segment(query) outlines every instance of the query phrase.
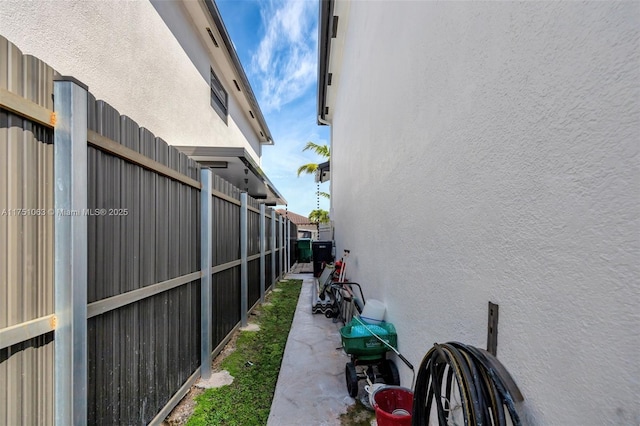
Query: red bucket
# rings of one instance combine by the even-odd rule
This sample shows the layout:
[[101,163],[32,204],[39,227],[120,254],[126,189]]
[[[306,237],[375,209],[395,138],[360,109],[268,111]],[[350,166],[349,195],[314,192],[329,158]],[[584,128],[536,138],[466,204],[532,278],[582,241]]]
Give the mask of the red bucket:
[[413,392],[407,388],[396,386],[386,386],[377,390],[373,395],[376,418],[378,426],[411,426],[412,418]]

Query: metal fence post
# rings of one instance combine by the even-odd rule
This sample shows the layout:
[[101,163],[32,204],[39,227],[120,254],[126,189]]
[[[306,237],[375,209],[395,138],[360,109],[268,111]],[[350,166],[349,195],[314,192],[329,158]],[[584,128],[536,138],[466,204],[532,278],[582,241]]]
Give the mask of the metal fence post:
[[240,217],[240,230],[241,270],[241,321],[242,327],[247,327],[248,302],[248,279],[247,256],[248,235],[247,228],[248,211],[247,206],[248,200],[246,192],[241,192],[240,197],[241,204]]
[[201,170],[201,180],[202,186],[200,198],[201,198],[201,254],[201,375],[205,380],[211,377],[212,350],[212,299],[211,295],[212,279],[213,247],[213,210],[212,187],[213,175],[210,169],[205,168]]
[[57,323],[55,333],[54,365],[55,425],[85,425],[87,421],[87,275],[88,271],[87,240],[87,86],[70,77],[60,77],[54,81],[54,109],[56,113],[56,122],[54,134],[54,203],[55,210],[54,250],[54,292]]
[[276,214],[275,210],[272,210],[271,215],[271,261],[272,269],[271,267],[272,274],[271,286],[275,285],[276,279],[276,255],[277,251],[276,242],[277,241],[276,236]]
[[287,236],[286,240],[287,254],[286,271],[288,272],[290,271],[291,263],[291,220],[287,218],[286,223],[286,228]]
[[260,241],[260,299],[261,303],[264,303],[266,276],[265,278],[266,270],[265,254],[266,252],[266,207],[264,203],[260,203],[260,223],[259,227],[260,237],[259,235]]
[[289,232],[289,269],[291,269],[292,265],[292,257],[295,257],[295,251],[294,253],[292,247],[295,247],[295,244],[291,244],[296,240],[295,235],[292,239],[291,233],[292,235],[292,222],[293,221],[289,220],[289,228],[288,226]]
[[284,275],[285,252],[284,249],[284,233],[283,218],[281,215],[279,218],[279,223],[280,243],[279,272],[279,276],[283,277]]
[[284,272],[287,273],[289,269],[289,244],[288,229],[288,225],[289,221],[286,217],[282,220],[284,220],[284,240],[285,246],[284,244],[285,252]]

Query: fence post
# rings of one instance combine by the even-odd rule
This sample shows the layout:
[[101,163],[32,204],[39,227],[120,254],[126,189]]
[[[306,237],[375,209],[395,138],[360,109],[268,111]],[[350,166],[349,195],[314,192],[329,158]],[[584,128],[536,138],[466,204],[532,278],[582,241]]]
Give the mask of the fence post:
[[70,77],[60,77],[54,80],[54,109],[56,113],[56,122],[54,134],[54,203],[55,210],[54,247],[54,289],[56,321],[54,353],[54,389],[55,401],[54,416],[56,425],[85,425],[87,421],[87,277],[88,270],[87,244],[87,86]]
[[276,255],[277,251],[276,242],[277,241],[276,236],[276,214],[275,210],[272,210],[271,215],[271,241],[272,239],[271,245],[272,251],[271,261],[272,269],[271,267],[272,274],[271,286],[275,285],[276,279]]
[[266,207],[264,203],[260,203],[260,223],[259,227],[260,237],[260,299],[261,303],[264,303],[266,276],[265,278],[266,270],[265,254],[266,252]]
[[248,213],[247,204],[248,200],[247,196],[247,192],[241,192],[240,197],[241,204],[240,217],[240,230],[241,270],[241,323],[242,327],[247,327],[248,299],[248,280],[247,257],[247,240],[248,236],[247,227],[247,219]]
[[212,279],[213,247],[213,210],[212,187],[213,174],[211,170],[204,167],[201,171],[201,180],[202,186],[200,198],[201,198],[201,272],[201,375],[205,380],[211,377],[212,350],[212,299],[211,295]]
[[284,234],[283,217],[281,216],[280,215],[279,220],[280,246],[280,254],[279,258],[280,262],[279,269],[281,278],[284,274],[285,253],[284,248]]
[[287,256],[286,271],[289,272],[291,267],[291,220],[287,218],[286,223],[286,227],[287,237],[286,241],[287,252]]
[[289,246],[287,227],[288,221],[287,216],[283,217],[283,230],[284,236],[283,240],[284,246],[283,244],[284,250],[284,267],[283,272],[286,274],[288,271],[288,254],[289,250],[288,249],[288,244]]

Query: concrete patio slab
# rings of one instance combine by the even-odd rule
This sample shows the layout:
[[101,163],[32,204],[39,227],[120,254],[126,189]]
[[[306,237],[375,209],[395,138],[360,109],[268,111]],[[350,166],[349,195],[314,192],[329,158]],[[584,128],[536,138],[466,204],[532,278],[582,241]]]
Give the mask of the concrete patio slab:
[[339,415],[347,411],[348,406],[354,404],[355,400],[348,396],[345,383],[344,369],[349,357],[342,351],[339,330],[341,323],[335,323],[323,315],[311,313],[311,304],[314,281],[312,273],[291,273],[286,278],[303,280],[302,288],[283,358],[269,418],[267,424],[271,426],[296,426],[300,425],[319,426],[340,425]]

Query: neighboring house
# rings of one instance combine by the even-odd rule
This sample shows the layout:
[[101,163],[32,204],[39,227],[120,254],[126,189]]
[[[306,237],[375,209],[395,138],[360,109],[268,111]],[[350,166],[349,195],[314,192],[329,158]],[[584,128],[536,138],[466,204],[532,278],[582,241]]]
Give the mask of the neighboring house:
[[282,209],[279,209],[275,211],[284,217],[289,219],[294,224],[298,227],[298,233],[297,238],[309,238],[313,240],[318,240],[318,227],[316,223],[313,223],[306,217],[296,213]]
[[286,202],[261,169],[262,147],[274,143],[270,132],[214,1],[164,1],[158,0],[122,2],[110,1],[90,2],[74,0],[55,2],[3,1],[0,8],[0,33],[24,52],[38,57],[63,75],[71,75],[87,85],[96,98],[103,100],[202,164],[213,168],[215,173],[255,198],[262,199],[269,205],[282,205]]
[[[318,123],[331,125],[331,218],[335,226],[336,251],[352,250],[348,279],[361,283],[366,296],[386,303],[387,319],[397,326],[400,351],[416,366],[435,342],[456,341],[486,347],[488,301],[499,305],[497,356],[512,374],[526,398],[521,407],[527,425],[640,425],[640,331],[640,65],[640,3],[636,2],[461,2],[371,2],[322,0],[320,5]],[[411,372],[399,362],[403,385],[411,383]]]

